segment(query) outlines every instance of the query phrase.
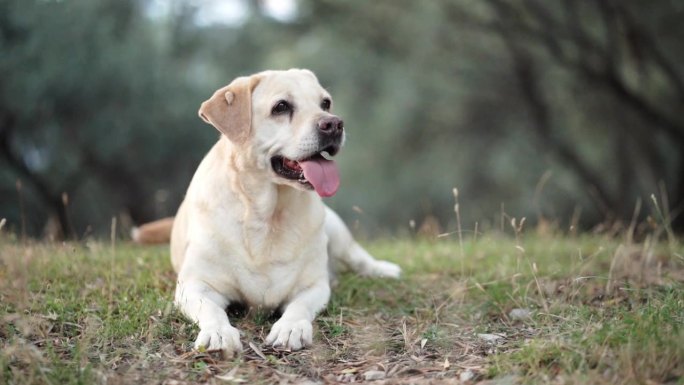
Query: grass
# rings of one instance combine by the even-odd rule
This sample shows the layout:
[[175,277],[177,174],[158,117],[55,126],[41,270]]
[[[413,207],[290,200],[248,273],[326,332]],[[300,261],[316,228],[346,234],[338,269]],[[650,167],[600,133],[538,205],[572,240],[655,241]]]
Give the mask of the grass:
[[514,238],[493,234],[459,242],[455,236],[435,239],[383,239],[366,244],[376,257],[401,263],[405,273],[401,280],[368,279],[343,275],[326,310],[315,320],[315,346],[300,352],[279,351],[261,344],[276,316],[260,309],[229,309],[234,324],[243,332],[244,354],[227,362],[214,353],[191,351],[197,331],[171,304],[175,282],[166,247],[140,247],[121,242],[114,245],[91,241],[69,244],[23,243],[7,235],[0,237],[0,384],[187,383],[300,383],[306,380],[323,383],[381,380],[385,383],[526,383],[684,384],[684,248],[675,240],[656,242],[652,236],[640,243],[603,235],[569,236],[527,236],[520,231]]

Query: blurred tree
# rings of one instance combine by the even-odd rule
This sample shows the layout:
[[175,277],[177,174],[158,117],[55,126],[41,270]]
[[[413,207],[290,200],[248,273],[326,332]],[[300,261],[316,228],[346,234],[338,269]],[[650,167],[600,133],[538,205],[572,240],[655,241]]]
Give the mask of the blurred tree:
[[[348,219],[358,218],[368,231],[406,229],[410,221],[429,217],[435,228],[454,222],[452,187],[459,187],[464,228],[502,225],[506,214],[591,226],[604,221],[630,220],[636,200],[654,193],[677,214],[684,208],[684,121],[679,113],[684,99],[683,5],[673,1],[648,2],[608,0],[588,3],[569,0],[446,0],[434,3],[402,0],[294,0],[298,11],[290,18],[273,18],[264,0],[234,0],[220,4],[242,8],[246,14],[227,23],[204,24],[196,18],[210,2],[134,0],[0,0],[0,214],[16,226],[23,216],[30,232],[37,235],[51,211],[64,234],[81,233],[90,225],[103,234],[111,216],[124,212],[136,222],[174,213],[197,163],[218,135],[196,117],[196,107],[217,88],[237,76],[269,68],[308,67],[335,96],[335,111],[345,118],[349,144],[339,157],[344,186],[330,203]],[[157,3],[167,4],[163,16],[149,16]],[[16,190],[17,178],[23,182],[20,194]]]
[[[0,77],[0,157],[8,168],[3,174],[5,185],[13,185],[16,178],[23,181],[30,230],[34,233],[47,221],[47,212],[57,218],[57,234],[70,238],[91,224],[101,225],[120,212],[125,212],[136,221],[150,220],[158,215],[149,201],[155,191],[179,178],[186,181],[200,153],[191,149],[204,147],[208,137],[187,131],[189,127],[200,125],[195,117],[195,109],[201,99],[194,84],[182,75],[188,60],[167,60],[179,56],[172,44],[160,44],[158,34],[142,16],[135,1],[125,0],[92,2],[84,0],[60,1],[3,0],[0,4]],[[7,196],[2,203],[5,211],[18,201]],[[184,49],[184,57],[191,56],[191,51]],[[175,38],[173,44],[183,40]]]
[[[680,153],[684,145],[684,121],[679,113],[684,105],[684,76],[674,63],[681,62],[681,48],[677,48],[684,30],[678,20],[671,18],[681,7],[672,2],[660,2],[646,6],[642,3],[609,0],[591,3],[583,3],[567,0],[553,2],[530,0],[513,3],[496,0],[487,0],[493,11],[493,18],[478,20],[476,24],[501,36],[513,61],[513,67],[518,79],[521,94],[528,105],[532,129],[541,143],[562,162],[570,167],[596,195],[609,214],[624,218],[630,216],[636,192],[658,192],[657,183],[668,181],[666,188],[678,212],[684,203],[684,156]],[[592,125],[583,142],[568,134],[573,128],[570,121],[554,118],[554,110],[568,107],[555,105],[548,95],[547,86],[553,78],[549,73],[556,70],[565,72],[566,78],[557,84],[571,91],[570,96],[579,101],[574,108],[591,119],[582,123]],[[594,164],[582,153],[581,147],[593,143],[588,136],[602,132],[608,139],[606,162],[613,163],[609,174],[603,165]],[[652,31],[665,28],[656,40]]]
[[[534,210],[544,217],[543,211],[554,211],[556,217],[569,218],[578,203],[593,201],[594,206],[584,218],[587,225],[606,220],[627,220],[632,216],[636,199],[654,194],[667,203],[675,216],[684,209],[684,124],[679,113],[684,99],[681,40],[684,30],[679,20],[684,10],[677,2],[608,1],[584,3],[567,0],[484,1],[455,0],[428,4],[405,1],[346,2],[328,1],[307,2],[310,27],[323,37],[345,38],[346,44],[336,43],[336,49],[353,43],[364,52],[364,59],[338,66],[345,70],[344,82],[364,85],[358,93],[374,100],[387,98],[397,104],[381,117],[393,125],[378,124],[397,138],[377,150],[389,170],[400,164],[414,185],[405,192],[393,190],[392,195],[402,202],[415,200],[417,190],[431,195],[431,187],[437,186],[446,193],[429,198],[443,220],[450,215],[447,189],[440,174],[450,167],[441,166],[424,173],[410,171],[418,163],[450,163],[457,176],[448,180],[465,187],[466,194],[491,208],[499,206],[484,197],[490,187],[502,203],[509,196],[535,196],[536,181],[550,169],[560,176],[561,190],[550,199],[558,210]],[[392,200],[383,211],[397,211],[397,201]],[[529,212],[531,207],[514,203],[515,211]],[[367,99],[360,98],[356,109],[368,108]],[[391,82],[389,90],[373,93],[385,82]],[[466,155],[443,155],[449,147]],[[496,169],[500,163],[509,163],[503,174]],[[443,153],[441,157],[424,158],[431,152]],[[548,160],[534,156],[535,152],[549,155]],[[520,151],[511,158],[510,150],[516,146]],[[398,120],[389,116],[406,116]]]

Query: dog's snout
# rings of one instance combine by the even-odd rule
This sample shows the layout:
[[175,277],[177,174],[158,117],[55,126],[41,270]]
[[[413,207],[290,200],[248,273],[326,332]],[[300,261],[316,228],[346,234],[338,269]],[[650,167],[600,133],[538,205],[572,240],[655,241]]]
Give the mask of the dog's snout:
[[339,118],[335,116],[329,116],[323,118],[318,121],[318,129],[322,134],[329,135],[337,135],[342,133],[344,126],[343,121]]

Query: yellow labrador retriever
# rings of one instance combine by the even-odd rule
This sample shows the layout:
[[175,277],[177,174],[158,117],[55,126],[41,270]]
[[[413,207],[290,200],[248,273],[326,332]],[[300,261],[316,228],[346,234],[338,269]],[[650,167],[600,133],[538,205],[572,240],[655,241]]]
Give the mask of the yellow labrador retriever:
[[184,314],[200,326],[194,348],[220,349],[229,355],[241,351],[240,333],[230,323],[225,309],[232,302],[282,310],[282,316],[273,326],[265,340],[267,344],[298,350],[312,343],[312,322],[316,314],[325,307],[330,295],[330,266],[344,266],[364,276],[399,277],[401,269],[393,263],[376,260],[354,241],[348,229],[337,215],[323,204],[321,198],[334,195],[340,183],[337,166],[331,158],[338,153],[345,140],[343,121],[331,112],[333,99],[309,70],[292,69],[287,71],[268,71],[236,79],[202,104],[198,115],[219,130],[222,135],[200,164],[174,220],[167,219],[141,227],[134,234],[135,240],[157,239],[171,228],[171,262],[178,275],[175,302]]

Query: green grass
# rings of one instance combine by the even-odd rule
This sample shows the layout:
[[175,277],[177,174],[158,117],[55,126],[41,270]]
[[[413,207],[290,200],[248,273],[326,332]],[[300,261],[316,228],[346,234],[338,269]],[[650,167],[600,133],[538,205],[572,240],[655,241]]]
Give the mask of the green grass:
[[[71,244],[23,243],[6,235],[0,238],[0,384],[185,383],[295,383],[304,379],[321,382],[362,381],[375,370],[383,373],[386,383],[423,383],[471,377],[470,383],[492,380],[502,383],[577,383],[633,384],[684,383],[684,248],[676,242],[654,242],[652,237],[639,244],[608,236],[503,236],[491,235],[459,244],[455,237],[432,240],[386,238],[365,245],[376,257],[400,263],[405,273],[401,280],[371,279],[343,275],[326,310],[317,317],[315,342],[312,348],[294,353],[262,346],[262,340],[277,317],[262,309],[228,309],[234,323],[243,333],[244,354],[233,360],[222,360],[217,353],[193,352],[191,348],[197,331],[171,304],[176,279],[171,268],[166,247],[141,247],[122,242],[115,245],[91,241]],[[510,315],[513,309],[529,310],[530,318],[516,319]]]

